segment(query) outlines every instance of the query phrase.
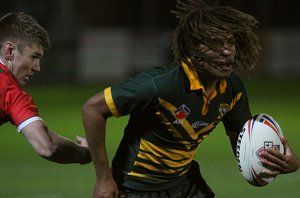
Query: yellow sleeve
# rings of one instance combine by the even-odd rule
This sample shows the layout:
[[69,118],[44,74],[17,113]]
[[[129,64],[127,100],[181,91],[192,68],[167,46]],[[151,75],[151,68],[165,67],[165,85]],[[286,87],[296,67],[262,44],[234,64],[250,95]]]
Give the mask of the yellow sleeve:
[[112,95],[111,87],[107,87],[109,88],[105,88],[104,91],[104,95],[106,103],[113,115],[113,116],[118,117],[120,117],[120,115],[113,100]]

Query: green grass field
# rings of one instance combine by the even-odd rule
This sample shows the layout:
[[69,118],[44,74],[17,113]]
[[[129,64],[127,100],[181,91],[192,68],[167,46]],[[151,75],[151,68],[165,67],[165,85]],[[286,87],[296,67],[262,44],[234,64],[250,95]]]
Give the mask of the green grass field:
[[[38,156],[22,136],[16,132],[15,128],[8,123],[0,127],[0,198],[90,198],[95,180],[93,164],[79,165],[75,164],[67,165],[56,164],[45,160]],[[221,123],[214,132],[200,145],[197,158],[201,165],[202,173],[215,192],[217,198],[238,197],[248,198],[253,197],[276,198],[287,197],[292,198],[300,197],[300,171],[287,175],[279,175],[270,185],[263,187],[253,187],[244,180],[237,167],[236,161],[232,153],[229,141],[224,131]],[[278,121],[295,152],[300,156],[300,146],[299,142],[300,136],[299,122],[300,118],[300,92],[298,91],[300,83],[296,80],[292,81],[246,80],[252,113],[267,113],[271,115]],[[40,113],[51,129],[62,135],[71,139],[75,139],[75,134],[84,135],[80,114],[81,107],[85,100],[96,92],[100,91],[101,87],[93,86],[58,86],[54,87],[40,86],[35,86],[25,88],[33,97],[39,107]],[[117,119],[111,117],[108,122],[108,132],[107,139],[110,159],[117,147],[127,117]]]

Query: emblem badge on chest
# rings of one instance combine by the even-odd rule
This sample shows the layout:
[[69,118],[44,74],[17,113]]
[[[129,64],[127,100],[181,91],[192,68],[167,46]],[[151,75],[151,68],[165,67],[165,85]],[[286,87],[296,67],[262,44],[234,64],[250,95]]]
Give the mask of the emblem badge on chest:
[[229,104],[227,104],[221,103],[219,107],[219,116],[220,114],[222,118],[225,114],[226,114],[229,109]]

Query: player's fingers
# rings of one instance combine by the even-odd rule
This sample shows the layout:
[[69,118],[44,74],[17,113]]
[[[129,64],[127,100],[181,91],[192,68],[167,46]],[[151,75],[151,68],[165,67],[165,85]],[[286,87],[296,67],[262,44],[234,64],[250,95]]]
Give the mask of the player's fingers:
[[278,170],[282,171],[287,168],[288,165],[284,155],[280,154],[282,153],[271,151],[273,150],[267,151],[266,149],[266,151],[262,153],[263,158],[262,163],[263,161],[264,165],[269,166]]
[[286,170],[288,166],[287,162],[285,161],[283,161],[277,158],[275,158],[271,155],[268,155],[268,157],[266,157],[260,161],[263,163],[264,167],[265,167],[271,171],[275,171],[276,172],[275,175],[278,172],[282,173],[286,172]]
[[88,143],[86,139],[87,138],[84,138],[80,136],[77,135],[76,138],[77,143],[80,144],[80,145],[85,147],[88,148]]
[[76,142],[79,144],[81,144],[83,140],[83,138],[77,135],[76,138]]
[[271,170],[281,170],[282,168],[281,166],[273,162],[268,159],[264,158],[266,159],[262,159],[261,161],[264,166],[265,167]]
[[275,160],[278,159],[279,159],[283,161],[285,160],[285,156],[278,151],[273,149],[267,148],[266,148],[264,153],[265,157],[271,158]]
[[283,145],[289,144],[288,143],[288,141],[284,136],[280,136],[280,139]]
[[283,136],[280,137],[282,143],[284,147],[284,153],[287,154],[288,154],[292,153],[292,151],[287,139]]
[[259,176],[264,178],[268,178],[275,177],[280,174],[280,171],[272,171],[268,169],[264,169],[260,172]]

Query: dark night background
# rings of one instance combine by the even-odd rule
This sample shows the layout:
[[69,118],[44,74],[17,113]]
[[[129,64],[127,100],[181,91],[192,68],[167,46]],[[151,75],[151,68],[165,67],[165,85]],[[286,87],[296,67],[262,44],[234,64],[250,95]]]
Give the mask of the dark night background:
[[[171,48],[172,32],[175,28],[177,22],[170,10],[175,9],[176,0],[100,0],[11,0],[0,2],[0,12],[1,16],[10,11],[23,11],[31,15],[38,20],[40,24],[48,30],[52,44],[50,50],[46,52],[42,60],[42,72],[33,79],[33,83],[73,83],[95,81],[101,82],[108,80],[114,81],[120,79],[120,75],[125,78],[135,72],[149,66],[167,64],[173,60]],[[262,42],[263,50],[256,69],[252,75],[263,75],[267,74],[271,77],[298,77],[300,74],[298,53],[300,49],[299,29],[300,17],[300,0],[209,0],[206,4],[212,5],[216,4],[230,6],[241,10],[254,16],[260,21],[258,33]]]

